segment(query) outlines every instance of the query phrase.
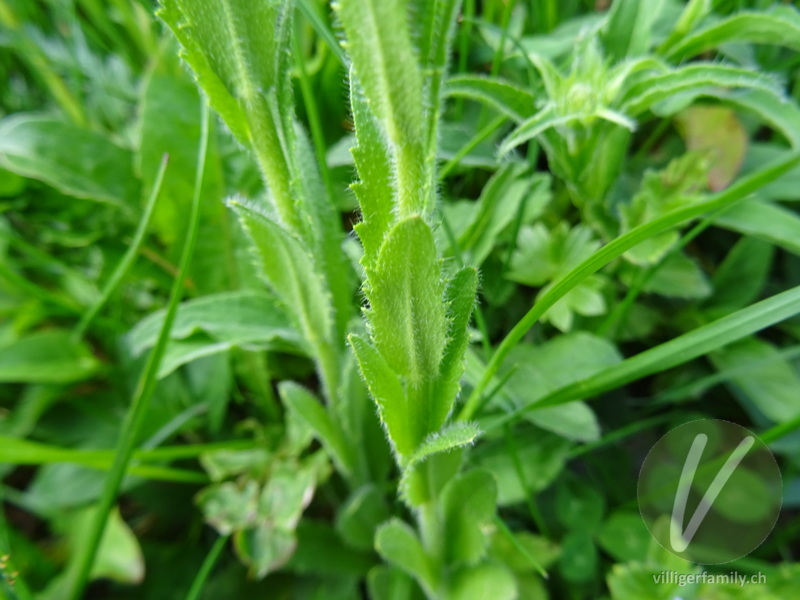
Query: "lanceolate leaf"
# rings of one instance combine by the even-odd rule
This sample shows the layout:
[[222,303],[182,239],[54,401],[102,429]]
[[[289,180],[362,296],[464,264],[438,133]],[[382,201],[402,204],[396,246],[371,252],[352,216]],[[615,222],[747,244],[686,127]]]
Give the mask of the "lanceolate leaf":
[[354,227],[364,247],[363,261],[366,266],[376,261],[380,246],[394,218],[395,199],[392,175],[392,155],[379,124],[371,111],[358,81],[351,69],[350,86],[351,106],[356,134],[357,145],[351,150],[360,180],[351,186],[358,199],[362,213],[362,221]]
[[84,344],[76,340],[66,331],[53,329],[38,332],[27,335],[14,342],[0,346],[0,383],[32,383],[65,384],[86,379],[98,368],[98,363]]
[[[296,330],[292,327],[288,316],[276,303],[275,299],[267,293],[249,290],[214,294],[184,302],[179,307],[169,336],[173,339],[184,339],[201,332],[217,342],[248,343],[260,341],[281,340],[285,348],[302,344],[302,340]],[[148,316],[137,324],[126,337],[134,355],[139,355],[155,343],[165,316],[165,311],[161,310]]]
[[360,337],[352,335],[349,340],[370,393],[378,407],[380,417],[397,452],[401,455],[409,455],[414,452],[422,438],[418,428],[412,420],[402,384],[399,378],[376,349]]
[[558,115],[553,105],[548,105],[524,122],[502,142],[499,150],[500,154],[505,154],[512,150],[513,148],[534,138],[551,128],[560,125],[565,125],[571,122],[581,120],[585,115],[577,113],[566,115]]
[[297,328],[303,335],[312,354],[317,360],[326,390],[326,398],[335,398],[338,385],[339,368],[336,357],[336,349],[340,342],[335,337],[331,299],[317,264],[303,244],[280,225],[252,206],[233,200],[228,203],[239,215],[242,223],[252,239],[262,272],[275,293],[295,322]]
[[256,3],[245,0],[164,0],[159,14],[173,31],[183,47],[182,56],[192,68],[211,105],[223,118],[228,126],[241,142],[253,148],[282,219],[286,224],[301,230],[292,196],[291,173],[293,129],[293,114],[288,50],[293,6],[289,0],[267,0]]
[[412,387],[419,389],[435,381],[446,340],[446,323],[440,267],[432,232],[422,217],[412,217],[397,224],[389,233],[382,247],[378,261],[375,266],[367,270],[368,286],[366,292],[370,305],[368,315],[377,348],[394,371],[406,377]]
[[743,43],[747,42],[785,46],[794,50],[800,50],[800,12],[791,6],[776,6],[766,12],[742,12],[686,36],[669,50],[668,55],[673,61],[692,57],[729,42]]

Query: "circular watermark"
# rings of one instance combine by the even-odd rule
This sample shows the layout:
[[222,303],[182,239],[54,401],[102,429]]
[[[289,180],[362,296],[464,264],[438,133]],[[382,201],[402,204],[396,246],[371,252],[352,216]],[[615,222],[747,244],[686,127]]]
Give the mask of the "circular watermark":
[[640,511],[647,528],[659,544],[677,556],[698,564],[722,564],[741,558],[756,549],[772,531],[780,511],[782,499],[782,480],[780,470],[773,455],[764,443],[744,427],[724,420],[699,420],[684,424],[668,432],[650,450],[641,468],[638,484],[638,496]]

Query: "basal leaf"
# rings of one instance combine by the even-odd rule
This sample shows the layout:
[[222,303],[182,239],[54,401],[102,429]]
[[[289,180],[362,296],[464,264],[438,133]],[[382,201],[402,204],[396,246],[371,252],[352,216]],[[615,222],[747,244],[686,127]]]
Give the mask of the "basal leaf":
[[513,600],[518,597],[517,584],[513,575],[509,569],[503,565],[489,562],[472,567],[465,567],[457,571],[453,577],[448,598],[452,600],[479,600],[490,597],[494,600]]
[[[745,235],[736,243],[717,269],[712,278],[714,293],[707,303],[709,305],[706,310],[717,316],[723,316],[754,302],[760,295],[767,281],[775,253],[773,244]],[[741,281],[748,281],[748,286],[742,286]]]
[[774,345],[754,337],[749,337],[710,354],[710,359],[719,370],[731,373],[731,384],[740,395],[755,406],[757,410],[773,422],[782,423],[800,415],[800,399],[796,392],[800,383],[800,378],[795,367],[780,356],[780,352]]
[[788,210],[777,204],[755,200],[745,200],[733,206],[715,219],[715,224],[730,230],[753,236],[776,245],[796,255],[800,255],[800,219],[794,211]]
[[390,518],[390,510],[383,493],[376,485],[370,483],[356,490],[348,500],[337,517],[336,529],[350,545],[365,550],[373,550],[375,531],[379,525]]
[[[171,339],[185,339],[199,332],[206,333],[213,341],[240,343],[261,341],[266,342],[274,341],[285,349],[302,344],[302,339],[290,323],[289,317],[276,303],[275,298],[264,292],[248,290],[215,294],[187,301],[180,305],[171,332]],[[154,344],[163,323],[165,311],[161,310],[151,314],[138,323],[127,336],[127,341],[134,355],[139,355]]]
[[375,545],[377,551],[384,559],[413,576],[424,586],[432,589],[434,580],[432,572],[432,566],[426,553],[415,531],[405,523],[395,518],[386,523],[378,529]]

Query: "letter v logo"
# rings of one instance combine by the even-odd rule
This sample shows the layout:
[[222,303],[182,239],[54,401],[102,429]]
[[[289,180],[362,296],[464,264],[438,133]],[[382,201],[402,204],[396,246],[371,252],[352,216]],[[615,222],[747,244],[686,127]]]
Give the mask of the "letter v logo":
[[733,451],[717,474],[697,507],[686,528],[682,531],[689,493],[699,464],[708,440],[707,434],[700,433],[696,435],[686,459],[680,478],[673,508],[669,539],[673,550],[677,552],[685,552],[718,496],[729,479],[749,450],[753,447],[756,439],[752,436],[745,437]]

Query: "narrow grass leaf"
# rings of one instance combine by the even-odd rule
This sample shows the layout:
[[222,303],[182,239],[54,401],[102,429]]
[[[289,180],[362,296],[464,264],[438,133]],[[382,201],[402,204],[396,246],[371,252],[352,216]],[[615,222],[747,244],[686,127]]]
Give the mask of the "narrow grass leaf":
[[800,50],[800,13],[796,8],[788,6],[773,6],[770,10],[762,12],[743,11],[692,33],[671,47],[667,54],[670,59],[675,61],[690,58],[729,42],[766,44],[786,47],[796,51]]
[[150,354],[135,391],[128,411],[120,429],[120,436],[111,470],[106,480],[98,506],[97,515],[87,536],[88,540],[84,550],[79,555],[74,577],[69,581],[67,600],[78,600],[82,597],[103,536],[108,516],[113,506],[133,452],[145,416],[154,392],[160,363],[169,338],[169,334],[184,288],[184,283],[190,264],[197,237],[199,221],[201,189],[208,146],[210,114],[205,104],[203,108],[201,141],[199,147],[193,200],[178,273],[173,282],[167,314],[156,345]]
[[607,56],[616,62],[626,57],[644,54],[648,51],[652,43],[652,28],[661,12],[665,0],[654,0],[650,2],[643,3],[638,0],[615,0],[612,4],[605,24],[601,31]]
[[160,192],[167,166],[168,157],[164,155],[150,196],[146,204],[132,241],[128,247],[122,259],[116,267],[104,287],[100,296],[95,302],[82,316],[74,331],[74,335],[79,338],[83,336],[91,322],[112,296],[134,263],[144,241]]

